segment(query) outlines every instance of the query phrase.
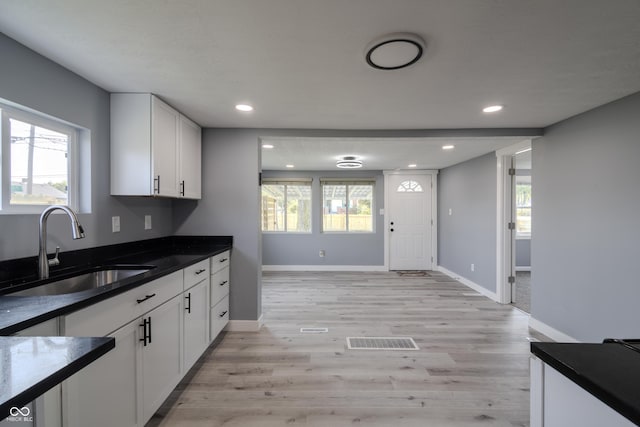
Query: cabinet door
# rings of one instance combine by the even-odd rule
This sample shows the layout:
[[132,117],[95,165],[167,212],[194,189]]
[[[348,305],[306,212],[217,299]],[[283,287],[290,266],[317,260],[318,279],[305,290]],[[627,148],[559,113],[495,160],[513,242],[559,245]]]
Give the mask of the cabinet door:
[[206,279],[184,292],[184,341],[183,373],[187,372],[201,355],[209,344],[209,301],[208,296],[209,278]]
[[148,322],[146,346],[140,341],[139,346],[142,357],[143,424],[145,424],[168,396],[181,379],[181,347],[180,342],[183,318],[183,296],[179,295],[156,308],[144,316],[142,320]]
[[154,194],[159,196],[178,197],[179,193],[178,182],[178,139],[179,113],[161,100],[154,96],[152,98],[152,134],[151,132],[152,142],[151,146],[152,152],[152,166],[154,185]]
[[211,307],[215,306],[223,298],[229,294],[230,285],[229,278],[229,268],[227,267],[217,272],[211,276]]
[[180,188],[181,196],[185,198],[196,199],[201,199],[201,128],[195,123],[184,116],[180,115],[180,180]]
[[144,426],[139,417],[140,412],[139,403],[138,385],[141,379],[140,362],[137,352],[140,328],[138,321],[134,321],[113,332],[111,336],[115,338],[116,344],[115,348],[65,381],[63,385],[63,413],[64,427],[84,427],[88,425],[95,427],[111,427],[116,426],[123,427]]
[[229,297],[227,296],[220,301],[211,309],[210,318],[211,323],[210,340],[213,341],[218,335],[222,331],[229,321]]

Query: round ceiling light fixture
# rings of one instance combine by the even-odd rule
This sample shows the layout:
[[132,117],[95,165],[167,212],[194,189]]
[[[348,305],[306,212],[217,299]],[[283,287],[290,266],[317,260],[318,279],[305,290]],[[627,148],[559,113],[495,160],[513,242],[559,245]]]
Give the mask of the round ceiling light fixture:
[[348,169],[352,169],[361,168],[362,166],[362,161],[357,159],[353,156],[345,156],[336,162],[336,166],[339,168]]
[[254,110],[253,106],[252,106],[248,104],[238,104],[235,106],[236,110],[243,112],[250,112]]
[[410,33],[394,33],[382,37],[374,41],[367,47],[365,57],[368,64],[374,68],[384,70],[395,70],[407,67],[417,62],[422,56],[426,48],[426,44],[424,40],[416,34]]

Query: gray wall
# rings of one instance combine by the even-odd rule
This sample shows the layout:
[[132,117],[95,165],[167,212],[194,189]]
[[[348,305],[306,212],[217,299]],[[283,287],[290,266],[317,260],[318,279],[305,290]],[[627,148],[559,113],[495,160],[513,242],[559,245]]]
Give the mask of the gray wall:
[[516,267],[531,267],[531,239],[516,239]]
[[535,203],[532,228],[535,233],[535,243],[532,247],[532,317],[579,340],[598,341],[605,337],[637,337],[640,324],[640,284],[637,271],[640,235],[640,119],[640,92],[562,122],[545,130],[544,137],[533,141],[533,175],[535,179]]
[[[345,172],[335,171],[314,171],[310,172],[298,171],[294,172],[284,171],[263,171],[263,177],[282,178],[301,177],[313,179],[312,186],[312,233],[308,234],[286,233],[263,233],[262,238],[263,265],[350,265],[355,266],[364,265],[368,266],[373,265],[384,266],[384,217],[378,213],[384,206],[384,178],[381,171],[349,171]],[[322,198],[320,182],[320,178],[363,178],[376,178],[373,210],[375,222],[375,232],[363,234],[357,233],[348,234],[342,233],[321,233],[322,209]],[[325,250],[325,258],[318,257],[321,249]]]
[[203,166],[202,201],[196,202],[175,201],[174,206],[174,226],[177,234],[229,235],[234,237],[230,271],[232,287],[230,295],[230,311],[233,320],[257,320],[261,314],[261,236],[259,212],[260,200],[259,173],[261,160],[257,131],[228,129],[205,129],[203,133],[203,143],[202,148]]
[[[488,154],[441,170],[438,179],[438,264],[468,279],[492,292],[496,292],[496,160],[495,153]],[[475,266],[475,271],[470,271],[472,262]],[[453,215],[448,215],[451,208]]]
[[[145,198],[116,198],[109,195],[110,170],[109,163],[109,96],[106,91],[64,68],[32,51],[0,33],[0,53],[2,60],[0,71],[0,98],[19,104],[75,124],[88,130],[91,136],[91,153],[83,167],[91,167],[91,189],[85,193],[91,193],[91,204],[86,208],[92,212],[79,215],[87,237],[81,240],[72,240],[68,218],[63,215],[52,215],[49,220],[49,247],[51,251],[58,244],[63,251],[170,235],[172,231],[172,207],[170,201]],[[36,255],[38,248],[38,215],[12,215],[0,214],[0,260]],[[121,217],[121,233],[111,233],[111,218],[114,214]],[[153,230],[144,230],[144,214],[152,214]],[[85,179],[80,185],[87,184]]]

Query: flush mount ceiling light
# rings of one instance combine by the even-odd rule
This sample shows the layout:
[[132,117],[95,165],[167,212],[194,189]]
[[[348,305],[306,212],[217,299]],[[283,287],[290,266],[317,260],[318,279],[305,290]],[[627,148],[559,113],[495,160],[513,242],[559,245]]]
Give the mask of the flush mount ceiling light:
[[288,164],[284,166],[287,168],[292,168],[296,167],[292,164]]
[[454,148],[454,145],[443,145],[442,148],[444,150],[450,150]]
[[274,147],[274,145],[270,144],[264,144],[263,143],[262,148],[267,149],[273,149]]
[[416,168],[417,166],[417,164],[409,164],[408,167],[411,168]]
[[415,63],[421,58],[426,47],[425,41],[420,37],[415,34],[409,33],[394,33],[382,37],[374,41],[367,47],[365,55],[366,61],[373,68],[384,70],[394,70],[407,67]]
[[492,113],[500,111],[504,108],[503,107],[502,105],[491,105],[493,106],[488,106],[484,108],[483,107],[483,112],[488,113]]
[[246,104],[238,104],[235,106],[236,110],[243,112],[248,112],[253,111],[254,108],[250,105]]
[[350,169],[361,168],[362,166],[362,162],[361,160],[357,160],[356,157],[352,156],[345,156],[336,162],[336,166],[339,168]]

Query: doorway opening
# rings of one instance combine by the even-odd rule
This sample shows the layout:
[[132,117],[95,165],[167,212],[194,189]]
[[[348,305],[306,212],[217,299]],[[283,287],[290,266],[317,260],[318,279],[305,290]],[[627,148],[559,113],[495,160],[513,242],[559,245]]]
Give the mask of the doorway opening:
[[531,313],[531,242],[532,230],[531,225],[532,199],[531,152],[530,148],[518,152],[514,155],[515,177],[515,188],[513,204],[515,223],[515,245],[514,249],[515,255],[515,277],[514,290],[512,294],[512,305],[527,313]]

